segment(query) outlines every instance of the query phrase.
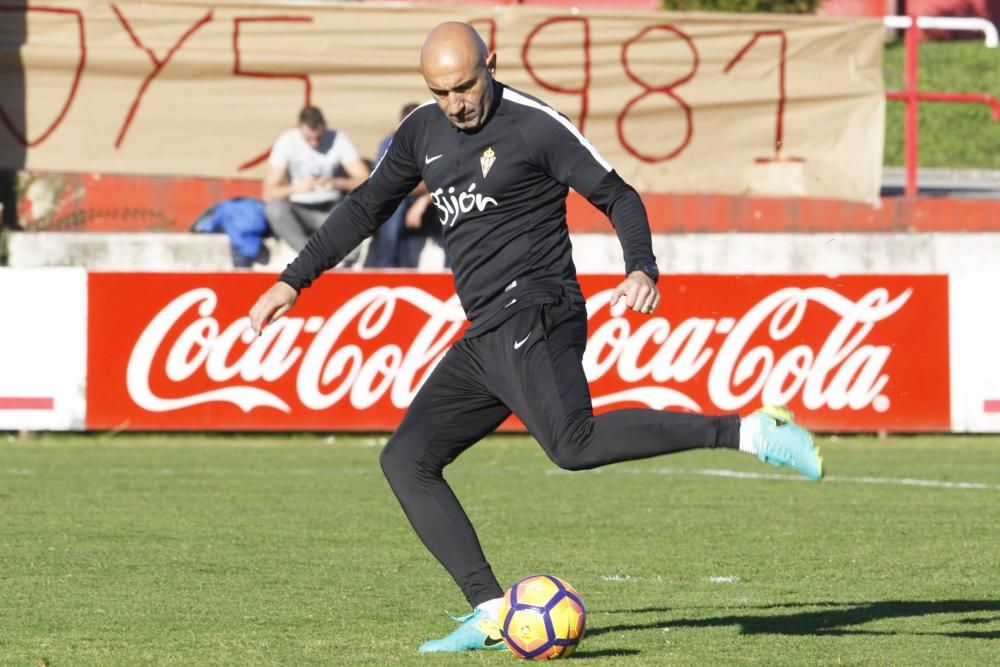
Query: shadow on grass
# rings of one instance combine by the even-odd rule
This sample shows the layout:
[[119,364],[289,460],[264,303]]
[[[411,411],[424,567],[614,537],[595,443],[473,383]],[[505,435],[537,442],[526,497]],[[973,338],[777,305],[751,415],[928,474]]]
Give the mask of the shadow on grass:
[[[943,600],[939,601],[886,601],[859,603],[822,601],[811,603],[780,604],[748,607],[745,613],[695,619],[685,619],[670,615],[652,623],[616,625],[588,629],[587,636],[596,636],[607,633],[649,629],[689,627],[693,628],[739,626],[742,634],[807,635],[839,636],[844,635],[895,635],[914,634],[973,639],[1000,639],[1000,630],[992,631],[958,630],[954,631],[920,632],[864,630],[856,627],[870,622],[892,619],[900,619],[942,614],[978,614],[986,612],[1000,612],[1000,601],[984,600]],[[609,613],[669,613],[677,611],[667,608],[644,608]],[[995,623],[998,619],[958,618],[953,623],[967,625]],[[757,612],[767,610],[778,612],[763,614]],[[807,607],[811,611],[795,611]]]
[[574,662],[582,660],[612,657],[622,657],[641,654],[640,650],[630,649],[604,649],[591,651],[581,648],[579,648],[572,653],[572,659]]

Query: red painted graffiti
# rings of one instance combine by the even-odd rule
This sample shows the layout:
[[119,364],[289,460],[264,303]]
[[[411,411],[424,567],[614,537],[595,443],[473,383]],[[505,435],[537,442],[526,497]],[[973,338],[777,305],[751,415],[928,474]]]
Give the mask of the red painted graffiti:
[[36,12],[71,15],[76,19],[78,30],[78,57],[69,91],[60,110],[53,121],[43,132],[33,139],[28,139],[26,133],[17,128],[15,124],[0,104],[0,120],[18,142],[27,147],[36,147],[46,140],[64,120],[73,102],[79,86],[85,66],[87,53],[83,13],[79,10],[44,6],[20,8],[0,6],[0,12]]
[[[627,76],[635,83],[642,88],[642,92],[629,100],[617,117],[617,135],[622,146],[632,155],[643,162],[654,163],[671,160],[680,155],[692,139],[694,127],[692,110],[689,104],[675,92],[676,88],[690,81],[696,75],[700,62],[699,53],[692,39],[684,32],[671,25],[655,25],[646,27],[622,45],[620,56],[622,66]],[[685,117],[685,131],[682,140],[670,151],[661,155],[652,155],[642,151],[629,141],[625,134],[624,123],[631,109],[637,104],[656,92],[673,99],[683,112]],[[661,86],[652,86],[633,71],[629,63],[629,48],[654,30],[666,31],[675,35],[689,47],[692,56],[690,72]]]
[[[283,73],[259,71],[247,69],[242,66],[239,40],[241,24],[246,23],[285,22],[302,22],[309,23],[313,21],[312,17],[302,16],[267,16],[263,17],[236,17],[232,20],[234,25],[232,43],[234,58],[233,75],[265,79],[294,79],[304,81],[304,107],[311,104],[312,84],[308,73]],[[248,170],[264,162],[269,157],[270,147],[256,156],[238,166],[238,171]]]
[[[622,149],[644,163],[660,163],[678,158],[692,143],[696,124],[695,111],[681,88],[699,74],[702,59],[693,37],[672,24],[655,24],[642,27],[618,47],[621,71],[638,89],[635,95],[623,102],[616,117],[616,137]],[[535,84],[552,94],[577,96],[579,114],[575,122],[583,132],[591,122],[592,62],[592,16],[549,16],[531,25],[519,47],[520,65]],[[752,71],[751,61],[768,63],[767,72],[776,72],[776,99],[773,137],[766,138],[772,149],[771,154],[755,157],[754,162],[804,161],[803,157],[788,155],[785,143],[787,93],[788,39],[785,30],[760,30],[752,33],[720,71],[713,70],[712,77],[739,77],[740,69]],[[44,143],[63,122],[75,102],[87,62],[86,15],[84,10],[45,6],[14,7],[0,5],[0,17],[32,12],[59,16],[76,22],[78,44],[65,45],[78,53],[70,85],[52,122],[34,137],[27,137],[28,122],[12,113],[9,100],[18,96],[5,96],[0,105],[0,121],[17,143],[32,149]],[[215,19],[214,9],[208,9],[182,32],[166,51],[158,53],[141,39],[133,22],[122,11],[131,5],[111,3],[109,7],[135,47],[145,53],[153,67],[142,79],[122,121],[113,146],[120,150],[149,88],[174,57],[196,33]],[[303,104],[311,104],[313,87],[310,73],[269,71],[263,67],[247,66],[248,40],[260,24],[314,23],[315,18],[309,15],[232,16],[232,75],[257,79],[301,81]],[[676,135],[663,140],[628,135],[628,118],[639,116],[640,107],[648,108],[651,100],[657,100],[666,107],[656,115],[681,120]],[[497,20],[486,15],[469,19],[481,33],[491,53],[496,51],[501,37]],[[682,70],[664,82],[639,67],[642,62],[648,68],[678,62]],[[266,161],[270,150],[265,150],[238,166],[239,171],[247,171]],[[776,68],[762,43],[766,37],[777,41]],[[549,54],[562,52],[571,55],[569,62],[552,60]],[[649,50],[666,47],[669,54],[653,55]],[[759,66],[752,79],[755,83],[761,79]]]
[[[585,132],[585,125],[589,109],[589,93],[591,85],[591,48],[590,25],[589,19],[581,17],[558,17],[548,19],[537,25],[527,36],[522,47],[521,56],[522,63],[527,72],[538,85],[547,90],[558,93],[580,95],[580,114],[577,124],[581,132]],[[532,43],[542,30],[557,23],[579,23],[582,28],[583,81],[579,88],[570,88],[545,81],[536,72],[530,61],[529,51]]]
[[750,50],[757,42],[760,37],[778,37],[780,46],[779,55],[778,82],[778,96],[774,140],[774,156],[754,158],[756,163],[763,163],[780,161],[795,162],[805,162],[804,158],[791,156],[782,156],[783,144],[783,128],[786,97],[786,68],[787,36],[783,30],[757,31],[747,43],[730,61],[722,71],[727,75],[731,70]]
[[[494,53],[496,50],[496,38],[497,28],[496,21],[491,18],[474,18],[467,20],[469,24],[476,28],[486,43],[489,53]],[[487,34],[483,36],[483,32],[478,26],[480,24],[485,24],[488,30]]]
[[146,52],[153,65],[153,69],[144,79],[127,113],[115,142],[115,148],[119,149],[132,122],[137,112],[143,96],[153,81],[169,62],[174,55],[191,36],[200,28],[211,21],[213,16],[213,10],[208,10],[204,16],[188,28],[181,36],[168,50],[163,58],[158,57],[154,51],[143,44],[127,19],[116,4],[111,4],[111,8],[137,48]]

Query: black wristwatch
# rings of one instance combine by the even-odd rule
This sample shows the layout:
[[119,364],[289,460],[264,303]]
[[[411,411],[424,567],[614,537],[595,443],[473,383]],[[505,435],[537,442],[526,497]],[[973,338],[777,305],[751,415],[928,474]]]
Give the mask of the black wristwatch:
[[628,273],[639,271],[643,273],[655,283],[658,281],[659,275],[659,271],[655,262],[651,261],[640,261],[633,264]]

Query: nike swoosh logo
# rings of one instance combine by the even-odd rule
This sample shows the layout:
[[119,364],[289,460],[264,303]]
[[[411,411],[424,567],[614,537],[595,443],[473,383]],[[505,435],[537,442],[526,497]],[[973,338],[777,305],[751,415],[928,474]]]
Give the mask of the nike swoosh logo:
[[504,309],[508,308],[513,305],[518,301],[516,300],[518,299],[514,298],[504,306]]
[[502,642],[502,638],[494,638],[488,635],[484,640],[484,646],[488,647],[496,645]]
[[529,331],[528,335],[526,335],[522,340],[514,342],[514,349],[517,350],[521,348],[528,339],[530,337],[532,332]]
[[428,156],[425,153],[425,165],[428,165],[435,161],[443,156],[443,154],[440,154],[432,157]]

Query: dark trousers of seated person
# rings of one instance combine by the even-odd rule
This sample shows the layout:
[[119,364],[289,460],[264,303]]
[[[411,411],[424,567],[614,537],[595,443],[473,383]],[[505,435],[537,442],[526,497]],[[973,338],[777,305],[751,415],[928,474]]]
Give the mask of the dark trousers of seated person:
[[[426,215],[425,220],[420,229],[408,229],[405,224],[405,217],[413,199],[407,198],[400,203],[396,210],[373,234],[364,263],[364,268],[418,268],[423,247],[430,237]],[[440,228],[436,218],[430,222]]]
[[266,218],[274,236],[288,243],[298,253],[304,248],[309,238],[322,224],[338,202],[327,202],[316,204],[304,204],[293,202],[287,199],[266,201],[265,210]]
[[0,227],[16,230],[22,229],[18,221],[17,200],[17,171],[8,169],[0,169],[0,207],[2,207],[2,218],[0,218]]
[[[364,263],[364,268],[419,268],[422,253],[427,243],[435,243],[443,247],[441,225],[435,207],[429,207],[424,214],[420,228],[412,229],[405,227],[405,217],[413,200],[407,197],[399,205],[396,210],[373,234]],[[443,268],[450,268],[450,261],[446,254],[444,259]]]

